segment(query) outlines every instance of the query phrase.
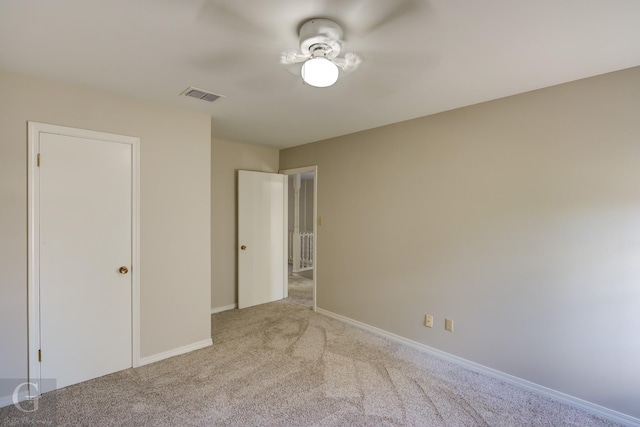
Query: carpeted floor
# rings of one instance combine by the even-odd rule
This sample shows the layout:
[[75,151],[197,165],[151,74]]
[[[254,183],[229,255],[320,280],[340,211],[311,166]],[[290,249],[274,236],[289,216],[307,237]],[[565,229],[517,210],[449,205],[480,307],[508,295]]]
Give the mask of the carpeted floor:
[[411,347],[407,347],[319,314],[302,305],[285,300],[241,310],[228,311],[211,316],[214,346],[135,369],[130,369],[43,395],[40,399],[38,411],[26,415],[12,406],[0,409],[0,425],[174,426],[442,426],[615,426],[608,421],[437,359]]
[[289,291],[288,302],[289,302],[309,307],[313,307],[313,280],[301,276],[297,274],[293,274],[288,276],[288,293]]

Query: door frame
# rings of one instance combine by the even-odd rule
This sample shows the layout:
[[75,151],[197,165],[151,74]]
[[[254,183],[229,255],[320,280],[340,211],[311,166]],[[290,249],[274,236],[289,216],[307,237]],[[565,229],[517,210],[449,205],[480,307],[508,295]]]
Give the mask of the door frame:
[[45,133],[128,144],[132,146],[132,160],[131,243],[131,271],[132,289],[131,293],[132,327],[132,367],[140,366],[140,211],[140,138],[28,121],[28,292],[28,370],[27,374],[29,387],[27,399],[40,395],[40,363],[38,359],[38,351],[40,347],[40,328],[39,233],[39,190],[38,151],[40,134]]
[[[281,170],[278,172],[285,175],[295,175],[310,172],[314,172],[313,201],[313,231],[314,235],[313,252],[313,304],[312,308],[314,312],[317,310],[317,284],[318,266],[317,262],[318,220],[317,214],[318,210],[317,195],[318,191],[318,169],[317,165]],[[288,275],[287,273],[285,282],[287,291],[288,291]],[[288,239],[285,239],[286,244],[288,245]],[[285,263],[287,258],[285,257]]]

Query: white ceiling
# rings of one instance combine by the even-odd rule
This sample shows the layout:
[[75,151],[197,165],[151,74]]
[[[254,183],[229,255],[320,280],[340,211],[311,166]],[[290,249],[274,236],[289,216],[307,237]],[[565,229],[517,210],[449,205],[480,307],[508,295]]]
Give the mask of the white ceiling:
[[[216,138],[275,147],[288,147],[363,130],[612,71],[640,65],[640,0],[35,0],[0,0],[0,68],[95,88],[177,108],[205,113],[212,117],[212,134]],[[281,52],[298,47],[297,29],[302,22],[315,16],[334,19],[345,28],[345,51],[357,52],[364,60],[356,71],[342,75],[335,86],[323,89],[303,85],[298,73],[300,65],[286,66],[279,64]],[[226,96],[212,104],[178,95],[190,85]]]

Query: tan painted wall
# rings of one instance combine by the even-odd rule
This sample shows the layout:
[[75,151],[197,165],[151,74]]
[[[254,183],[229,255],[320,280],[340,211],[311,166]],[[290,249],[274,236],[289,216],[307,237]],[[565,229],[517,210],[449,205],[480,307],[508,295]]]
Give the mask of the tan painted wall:
[[211,308],[227,307],[237,303],[237,170],[250,170],[266,172],[278,172],[279,154],[277,149],[232,142],[222,140],[212,139],[212,149],[211,153],[212,175],[211,195],[212,201],[211,231],[212,247],[212,275]]
[[93,90],[56,83],[0,70],[0,343],[0,378],[18,378],[27,376],[27,120],[139,137],[141,141],[141,305],[141,357],[147,357],[210,338],[210,190],[210,120],[208,116],[160,107]]
[[[318,231],[318,306],[475,362],[636,417],[640,417],[640,123],[640,68],[635,68],[363,132],[280,151],[280,169],[317,163],[319,177],[318,212],[323,222]],[[426,313],[436,316],[433,330],[422,326]],[[454,319],[455,333],[444,332],[444,317]]]

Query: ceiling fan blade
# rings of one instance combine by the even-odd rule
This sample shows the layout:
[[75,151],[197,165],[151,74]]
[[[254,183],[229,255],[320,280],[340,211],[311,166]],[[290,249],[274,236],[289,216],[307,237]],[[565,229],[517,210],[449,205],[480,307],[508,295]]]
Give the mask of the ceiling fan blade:
[[353,71],[359,66],[362,61],[361,57],[354,53],[350,52],[345,54],[344,58],[335,58],[331,60],[344,71],[349,72]]
[[280,60],[281,64],[294,64],[298,63],[303,62],[311,58],[311,55],[305,55],[297,51],[293,50],[282,52]]
[[255,22],[249,18],[235,7],[233,2],[229,2],[224,0],[205,0],[198,14],[198,19],[205,22],[213,27],[222,26],[232,28],[238,32],[256,37],[263,37],[271,35],[268,29],[263,27],[259,22]]
[[361,0],[352,2],[354,3],[346,17],[348,24],[349,32],[361,36],[374,32],[389,24],[402,18],[415,15],[427,8],[428,4],[426,0],[399,0],[395,1],[383,0]]

